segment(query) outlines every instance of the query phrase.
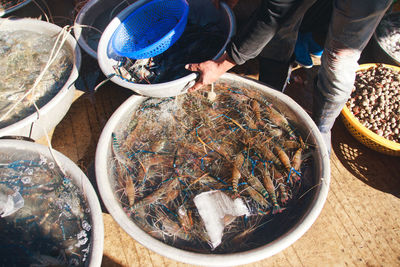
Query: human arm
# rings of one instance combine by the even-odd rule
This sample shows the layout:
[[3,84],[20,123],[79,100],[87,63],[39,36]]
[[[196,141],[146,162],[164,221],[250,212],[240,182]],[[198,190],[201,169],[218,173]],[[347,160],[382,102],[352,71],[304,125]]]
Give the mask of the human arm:
[[210,60],[197,64],[188,64],[184,67],[190,71],[199,72],[199,78],[193,87],[189,88],[189,93],[197,90],[203,86],[215,82],[223,74],[236,65],[236,63],[230,58],[226,52],[220,57],[216,60]]
[[251,59],[257,57],[278,31],[282,25],[286,23],[292,16],[297,16],[296,11],[301,4],[306,4],[307,0],[262,0],[261,5],[255,15],[251,17],[247,24],[242,29],[231,41],[226,48],[228,55],[234,60],[236,64],[240,65]]
[[304,0],[263,0],[262,4],[256,16],[253,16],[247,27],[245,27],[246,30],[235,37],[228,45],[226,49],[226,54],[221,58],[216,61],[211,60],[198,64],[188,64],[187,69],[199,72],[200,76],[198,80],[194,86],[190,91],[198,90],[202,86],[216,81],[218,77],[237,64],[242,64],[246,61],[257,56],[268,42],[270,41],[284,21],[294,12],[297,7]]

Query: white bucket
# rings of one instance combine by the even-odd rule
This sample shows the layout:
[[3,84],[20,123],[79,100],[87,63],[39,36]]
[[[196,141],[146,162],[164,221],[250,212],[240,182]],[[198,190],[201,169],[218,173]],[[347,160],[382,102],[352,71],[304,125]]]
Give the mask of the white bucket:
[[[115,30],[126,17],[133,11],[133,10],[152,0],[140,0],[126,8],[113,19],[104,31],[99,43],[97,54],[99,65],[106,77],[108,77],[113,77],[110,80],[121,86],[132,90],[141,95],[155,97],[165,97],[174,96],[186,93],[189,88],[193,86],[197,76],[195,72],[175,80],[163,83],[147,85],[145,84],[139,84],[125,80],[117,76],[112,76],[116,73],[113,67],[118,61],[113,58],[112,51],[110,54],[109,46],[109,42]],[[190,10],[195,10],[192,15],[201,21],[215,20],[220,21],[221,25],[224,29],[226,37],[226,41],[221,49],[213,59],[219,58],[225,50],[226,46],[232,37],[235,31],[235,19],[233,13],[225,3],[221,2],[221,7],[218,11],[209,0],[188,0],[189,4]],[[189,19],[191,15],[189,12]]]
[[[137,0],[91,0],[84,5],[77,15],[75,19],[74,26],[74,35],[78,42],[81,48],[93,58],[97,59],[97,50],[98,42],[100,39],[101,34],[109,23],[121,10],[125,8],[130,4],[135,2]],[[93,27],[101,31],[99,33],[99,40],[91,40],[88,34],[91,31],[97,31],[89,27]]]
[[382,23],[384,26],[384,22],[385,20],[392,21],[400,21],[400,12],[394,12],[385,15],[378,26],[377,27],[373,35],[372,40],[372,52],[374,57],[377,62],[400,66],[400,58],[396,58],[394,54],[390,51],[389,51],[381,39],[380,32],[385,30],[380,28],[382,27],[383,29]]
[[[102,213],[99,201],[95,191],[89,180],[78,166],[68,158],[59,152],[54,150],[51,150],[57,161],[69,176],[68,178],[72,179],[74,185],[79,188],[81,192],[85,195],[87,204],[90,210],[91,228],[91,236],[90,238],[91,242],[89,255],[86,266],[100,266],[102,261],[104,237],[104,227]],[[26,141],[14,140],[8,140],[0,140],[0,151],[11,151],[10,157],[17,155],[20,153],[22,156],[30,153],[34,154],[43,155],[45,158],[54,159],[48,147],[35,143]]]
[[118,108],[109,120],[103,130],[99,140],[96,153],[95,166],[96,177],[101,197],[107,209],[119,225],[134,239],[155,252],[174,260],[190,264],[212,266],[231,266],[251,263],[271,256],[288,247],[301,237],[312,225],[320,213],[327,198],[330,180],[330,162],[327,150],[321,135],[315,124],[306,112],[291,98],[258,82],[231,74],[224,74],[219,81],[230,86],[255,90],[263,93],[272,104],[276,107],[291,121],[296,122],[296,128],[303,136],[307,136],[307,143],[317,148],[312,153],[314,163],[312,168],[315,175],[311,177],[313,189],[307,194],[311,194],[305,208],[298,214],[294,224],[284,233],[270,242],[256,248],[241,252],[225,254],[205,254],[188,251],[168,245],[150,236],[135,224],[124,211],[118,198],[113,191],[113,185],[115,181],[112,172],[112,138],[112,133],[118,133],[120,129],[124,129],[132,118],[132,115],[146,98],[141,96],[132,96]]
[[[60,90],[51,100],[40,109],[40,118],[36,112],[28,116],[15,123],[0,129],[0,137],[5,136],[21,136],[30,138],[36,140],[44,136],[46,132],[50,132],[62,119],[69,109],[73,101],[75,90],[74,82],[78,78],[81,61],[81,55],[79,47],[72,35],[69,35],[64,45],[66,45],[71,51],[74,57],[73,60],[73,67],[70,75],[64,86]],[[43,34],[47,34],[50,36],[57,36],[62,29],[57,25],[34,19],[25,18],[23,19],[0,19],[0,31],[20,31],[18,30],[30,31]]]

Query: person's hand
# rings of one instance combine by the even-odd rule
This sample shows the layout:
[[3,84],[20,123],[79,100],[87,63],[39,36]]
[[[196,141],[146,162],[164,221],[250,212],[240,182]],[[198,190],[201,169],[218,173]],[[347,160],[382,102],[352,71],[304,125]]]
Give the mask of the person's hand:
[[[234,7],[237,3],[239,0],[225,0],[222,2],[225,2],[231,9],[234,8]],[[221,0],[211,0],[216,7],[219,8],[220,6],[220,4]]]
[[211,60],[207,61],[197,64],[188,64],[184,67],[190,71],[199,72],[199,78],[195,84],[189,89],[189,93],[195,91],[204,86],[212,83],[216,81],[223,74],[237,64],[230,58],[226,52],[220,57],[216,60]]

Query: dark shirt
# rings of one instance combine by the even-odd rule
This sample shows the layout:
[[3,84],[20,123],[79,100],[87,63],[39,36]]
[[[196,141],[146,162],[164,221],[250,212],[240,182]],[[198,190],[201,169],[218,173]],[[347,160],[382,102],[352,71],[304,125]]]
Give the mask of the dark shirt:
[[274,36],[286,19],[293,15],[298,6],[304,1],[302,0],[263,0],[256,16],[251,19],[243,31],[236,35],[228,45],[226,50],[229,56],[239,65],[244,63],[248,60],[256,57]]

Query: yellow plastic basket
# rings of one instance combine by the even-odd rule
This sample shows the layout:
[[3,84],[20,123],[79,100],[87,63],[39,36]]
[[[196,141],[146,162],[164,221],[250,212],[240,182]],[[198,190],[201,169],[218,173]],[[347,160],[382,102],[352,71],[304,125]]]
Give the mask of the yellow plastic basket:
[[[350,110],[345,106],[341,112],[341,116],[344,123],[346,127],[353,136],[360,142],[370,148],[374,150],[388,155],[395,156],[400,156],[400,143],[394,142],[376,134],[361,124],[358,119],[354,116]],[[361,64],[358,70],[365,70],[378,65],[376,64]],[[385,64],[381,64],[386,67],[393,69],[400,72],[400,67]]]

